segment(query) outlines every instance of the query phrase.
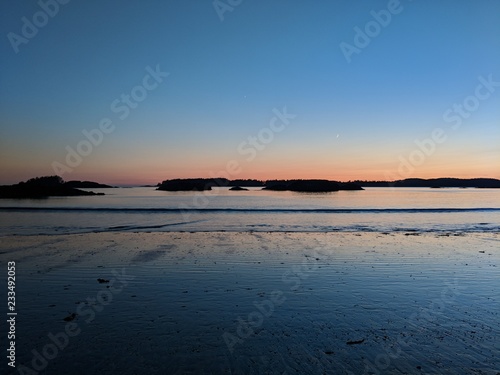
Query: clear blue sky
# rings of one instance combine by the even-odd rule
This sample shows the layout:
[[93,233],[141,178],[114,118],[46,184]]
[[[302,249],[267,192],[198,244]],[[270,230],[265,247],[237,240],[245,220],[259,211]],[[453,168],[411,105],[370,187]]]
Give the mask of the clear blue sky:
[[[500,177],[500,85],[476,90],[482,78],[500,83],[500,2],[491,0],[396,1],[283,1],[244,0],[219,16],[212,1],[70,1],[45,20],[39,2],[7,0],[0,4],[1,45],[0,94],[0,183],[10,183],[36,176],[54,174],[54,162],[65,170],[64,179],[89,179],[112,183],[154,183],[167,178],[207,176],[227,169],[227,161],[235,161],[239,167],[229,175],[235,178],[274,178],[385,179],[388,174],[397,177]],[[168,76],[152,90],[136,89],[148,96],[122,120],[110,105],[132,91],[157,64]],[[112,119],[113,130],[71,167],[66,161],[69,147],[74,150],[85,137],[81,131],[98,128],[102,118]],[[296,116],[266,144],[260,142],[258,134],[269,134],[269,125],[275,114],[272,109],[284,110]],[[41,24],[36,35],[15,46],[11,33],[23,37],[23,19]],[[437,127],[445,132],[427,155],[414,142],[430,138]],[[396,9],[387,25],[377,31],[372,11],[385,13]],[[356,47],[355,28],[367,30],[374,33],[366,47]],[[359,49],[348,60],[341,49],[343,42]],[[463,116],[452,106],[470,97],[465,111]],[[250,136],[257,136],[260,148],[247,142]]]

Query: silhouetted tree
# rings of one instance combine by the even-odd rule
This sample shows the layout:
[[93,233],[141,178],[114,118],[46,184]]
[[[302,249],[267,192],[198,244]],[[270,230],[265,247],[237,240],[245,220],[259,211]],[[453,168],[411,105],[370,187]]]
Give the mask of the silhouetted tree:
[[60,176],[55,175],[53,176],[47,176],[32,178],[25,182],[25,184],[32,186],[45,186],[50,187],[63,185],[64,181]]

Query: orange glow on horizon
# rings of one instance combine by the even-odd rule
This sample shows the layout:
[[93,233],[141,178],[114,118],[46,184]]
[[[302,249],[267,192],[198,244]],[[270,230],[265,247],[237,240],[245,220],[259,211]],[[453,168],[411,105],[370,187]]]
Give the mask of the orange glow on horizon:
[[[325,158],[318,162],[295,155],[294,159],[273,158],[268,160],[256,159],[251,162],[233,159],[232,165],[222,159],[200,162],[194,158],[187,160],[175,160],[179,163],[159,162],[149,163],[145,160],[107,160],[106,164],[98,160],[90,160],[81,164],[71,172],[62,175],[64,180],[85,180],[114,185],[154,185],[166,179],[183,178],[209,178],[222,177],[230,179],[255,179],[259,180],[282,179],[324,179],[341,181],[358,180],[396,180],[408,178],[438,178],[443,177],[466,178],[500,178],[500,164],[494,160],[485,161],[478,158],[470,158],[456,159],[451,162],[442,158],[427,159],[421,166],[415,166],[411,169],[403,168],[398,160],[369,160],[362,158],[350,161]],[[40,162],[30,168],[20,163],[5,164],[0,164],[2,180],[0,184],[13,184],[35,177],[51,175],[55,174],[49,163]]]

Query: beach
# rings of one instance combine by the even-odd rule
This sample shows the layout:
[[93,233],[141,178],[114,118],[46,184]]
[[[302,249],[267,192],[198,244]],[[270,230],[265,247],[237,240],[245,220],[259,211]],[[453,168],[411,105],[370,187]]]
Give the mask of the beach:
[[29,373],[28,369],[42,373],[96,374],[107,373],[136,374],[321,374],[325,373],[346,374],[497,374],[500,370],[500,292],[498,288],[500,273],[499,233],[333,232],[124,232],[111,232],[50,235],[3,235],[0,244],[1,264],[14,261],[16,265],[16,368],[12,373]]
[[500,375],[500,1],[241,1],[93,1],[37,0],[4,2],[0,16],[2,69],[0,75],[0,294],[2,306],[0,375],[268,375]]

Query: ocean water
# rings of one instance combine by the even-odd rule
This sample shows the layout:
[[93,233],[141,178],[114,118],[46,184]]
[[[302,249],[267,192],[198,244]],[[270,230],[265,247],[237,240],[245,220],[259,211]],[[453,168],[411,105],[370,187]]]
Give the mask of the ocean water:
[[[344,191],[325,194],[305,194],[251,190],[237,193],[224,188],[204,193],[177,193],[157,191],[152,188],[103,189],[105,196],[57,198],[38,200],[0,200],[0,263],[16,262],[16,299],[19,312],[16,335],[17,363],[33,368],[34,351],[42,354],[52,342],[49,335],[64,332],[68,314],[78,314],[73,322],[81,332],[47,362],[46,374],[296,374],[497,374],[500,364],[498,343],[500,300],[498,285],[499,276],[500,190],[452,189],[369,188],[364,191]],[[118,290],[112,293],[100,279],[117,281]],[[229,334],[241,338],[231,347],[225,337]],[[0,288],[0,298],[7,300],[7,288]],[[275,293],[283,297],[269,307]],[[115,273],[129,276],[119,282]],[[63,233],[86,233],[81,235],[57,236]],[[260,309],[266,303],[268,314]],[[405,236],[423,232],[420,236]]]
[[248,191],[234,191],[221,187],[205,192],[170,192],[158,191],[153,188],[139,187],[134,188],[88,189],[97,192],[104,192],[105,196],[55,197],[44,199],[0,199],[0,235],[61,234],[118,231],[146,232],[155,231],[184,231],[199,232],[208,231],[323,232],[343,231],[396,232],[500,232],[500,189],[478,189],[380,188],[367,188],[363,191],[343,191],[328,193],[301,193],[268,191],[250,187]]

